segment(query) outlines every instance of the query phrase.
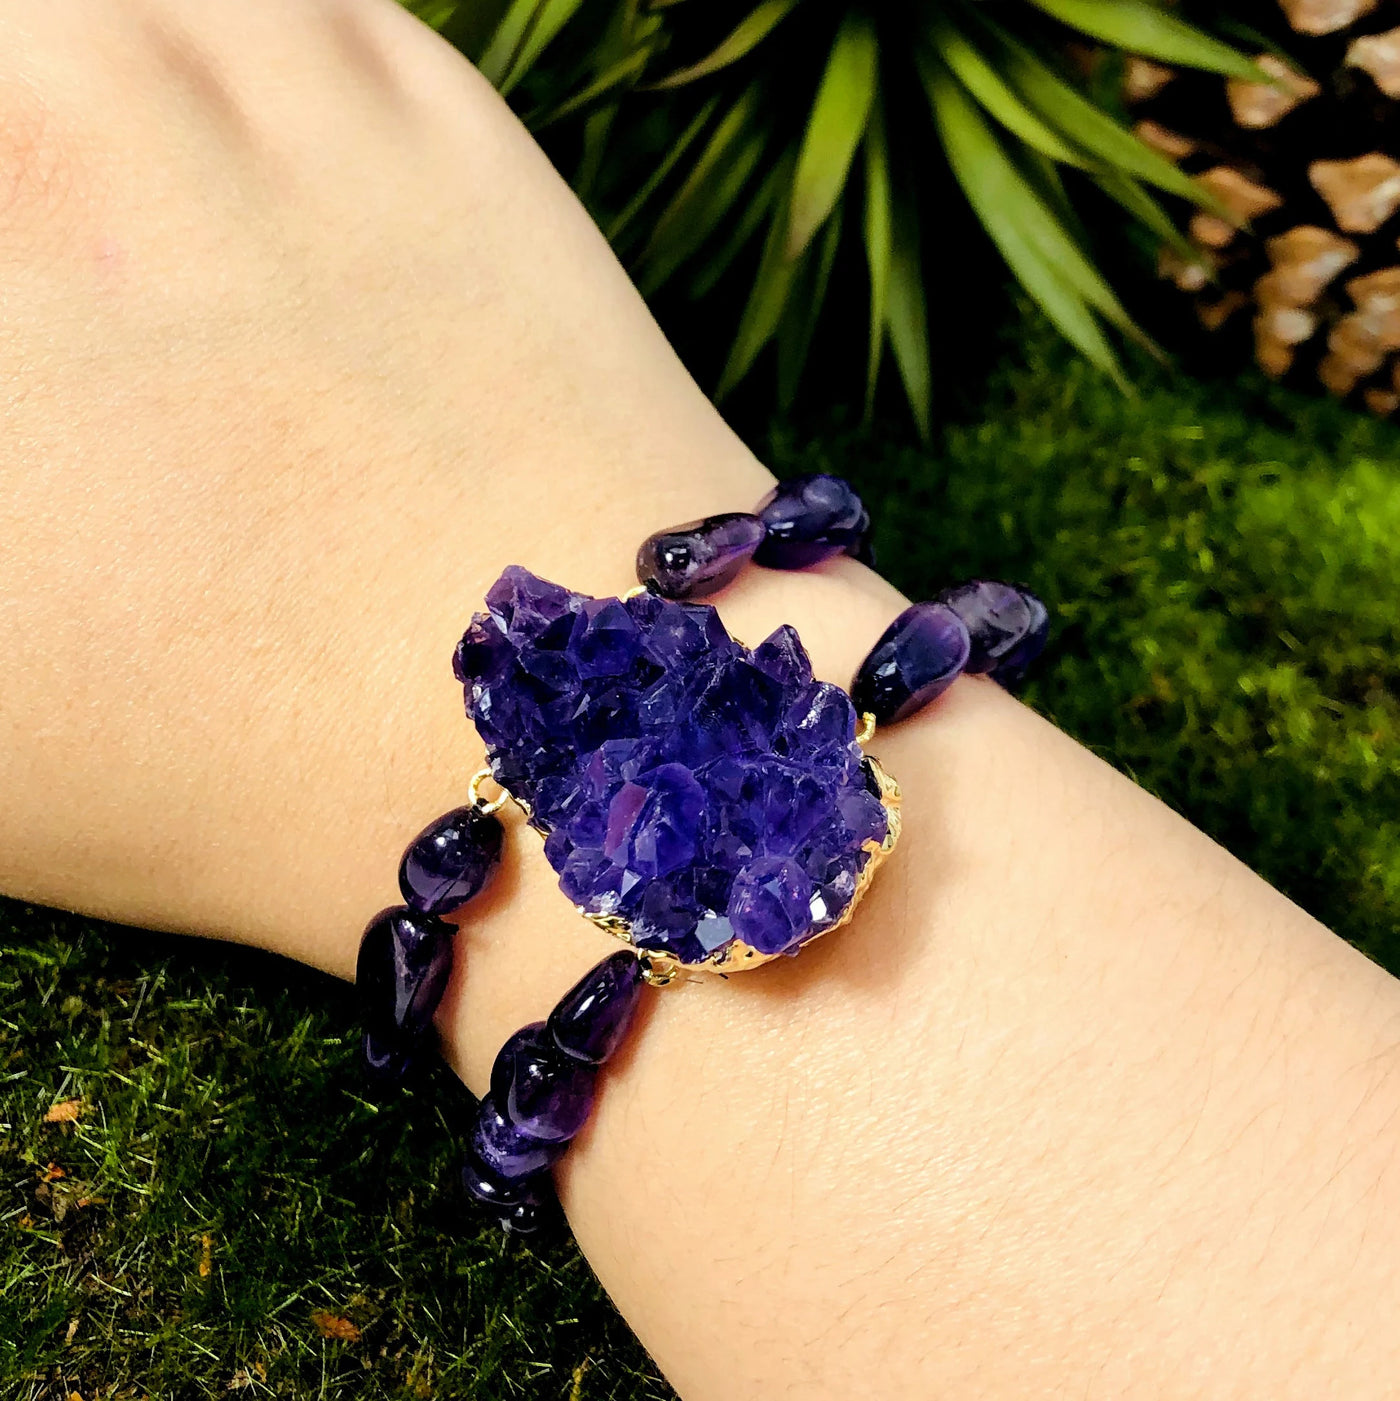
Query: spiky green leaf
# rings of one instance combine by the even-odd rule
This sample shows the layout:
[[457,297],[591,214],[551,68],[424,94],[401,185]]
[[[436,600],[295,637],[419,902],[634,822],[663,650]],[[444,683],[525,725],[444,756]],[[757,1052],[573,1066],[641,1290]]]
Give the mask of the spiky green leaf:
[[790,408],[795,400],[801,376],[806,364],[817,322],[824,303],[832,266],[840,240],[843,213],[839,205],[824,226],[820,240],[813,250],[813,256],[805,259],[801,277],[786,307],[778,332],[778,401],[781,408]]
[[1004,77],[965,33],[944,20],[931,27],[930,39],[942,60],[968,91],[992,117],[1035,150],[1053,160],[1073,165],[1085,165],[1084,157],[1043,121],[1009,85]]
[[688,289],[691,299],[700,299],[709,294],[740,253],[756,235],[778,204],[787,199],[796,157],[790,150],[767,174],[752,196],[743,201],[743,208],[729,235],[714,254],[706,260]]
[[878,64],[878,44],[873,26],[864,15],[854,11],[843,20],[832,46],[805,129],[793,184],[786,248],[788,257],[799,255],[831,213],[845,185],[854,154],[864,134],[875,90]]
[[1214,202],[1202,186],[1064,81],[1028,50],[1003,35],[1006,76],[1035,110],[1103,168],[1134,176],[1178,196],[1203,204]]
[[1095,178],[1096,184],[1145,228],[1185,260],[1194,261],[1200,257],[1200,252],[1182,232],[1172,218],[1136,179],[1121,172],[1100,172]]
[[766,145],[766,136],[758,131],[745,135],[729,154],[713,180],[700,186],[690,202],[686,219],[672,225],[670,235],[639,269],[638,284],[644,295],[650,295],[671,279],[681,267],[698,253],[710,237],[718,231],[756,169]]
[[531,121],[532,129],[538,131],[616,93],[632,83],[640,76],[653,52],[649,47],[639,47],[608,66],[589,82],[563,102],[549,109],[546,115]]
[[885,339],[891,274],[893,222],[890,171],[882,109],[877,101],[872,111],[865,142],[864,240],[870,286],[869,329],[865,407],[866,420],[871,417]]
[[892,354],[920,435],[926,443],[931,437],[932,411],[932,381],[930,363],[929,332],[921,264],[921,242],[916,210],[910,199],[895,204],[886,321]]
[[758,355],[774,336],[789,298],[796,275],[808,254],[792,260],[785,255],[787,208],[785,201],[778,206],[771,223],[753,286],[741,317],[739,327],[716,391],[716,398],[723,399],[746,376]]
[[616,243],[667,178],[686,152],[707,126],[718,105],[718,98],[712,98],[704,104],[672,145],[670,149],[616,217],[604,230],[609,242]]
[[528,27],[507,71],[498,85],[503,95],[508,95],[539,58],[543,51],[580,8],[583,0],[543,0],[532,24]]
[[1250,57],[1144,0],[1031,0],[1040,10],[1092,37],[1125,50],[1171,64],[1178,64],[1231,76],[1259,79],[1262,75]]
[[761,152],[764,136],[751,128],[750,118],[757,100],[757,88],[747,89],[719,122],[682,185],[658,219],[639,263],[638,279],[642,292],[649,294],[661,286],[684,260],[693,254],[733,202]]
[[1124,309],[1049,209],[1026,182],[965,90],[944,70],[929,64],[923,72],[936,122],[955,177],[1016,278],[1057,327],[1092,363],[1115,375],[1119,374],[1115,355],[1093,313],[1097,311],[1121,327],[1132,325]]
[[479,71],[494,85],[498,87],[511,68],[539,11],[548,0],[511,0],[484,50],[476,61]]
[[651,85],[656,90],[678,87],[717,72],[744,57],[762,42],[795,6],[797,0],[762,0],[711,53],[696,63],[674,72]]

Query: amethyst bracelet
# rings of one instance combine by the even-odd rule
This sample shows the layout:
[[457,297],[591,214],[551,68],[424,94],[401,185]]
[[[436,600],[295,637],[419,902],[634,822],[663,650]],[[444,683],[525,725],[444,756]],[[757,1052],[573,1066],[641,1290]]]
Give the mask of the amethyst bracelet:
[[[654,534],[637,551],[639,588],[620,598],[590,598],[511,565],[493,586],[454,653],[454,669],[489,762],[472,781],[469,804],[433,822],[405,851],[399,874],[405,903],[376,915],[363,936],[358,967],[366,1065],[378,1085],[397,1083],[424,1053],[451,968],[454,929],[443,919],[481,891],[500,857],[504,831],[495,811],[509,799],[540,834],[561,889],[581,914],[628,945],[591,968],[543,1020],[520,1029],[502,1047],[470,1132],[462,1179],[466,1192],[512,1232],[536,1230],[552,1198],[551,1168],[588,1121],[603,1066],[623,1042],[646,983],[661,986],[705,973],[729,974],[787,956],[846,922],[901,831],[899,786],[864,749],[876,730],[927,707],[964,671],[1014,685],[1045,644],[1049,617],[1039,598],[1011,584],[973,580],[906,609],[883,634],[846,691],[816,680],[797,633],[784,625],[752,650],[729,636],[713,607],[697,601],[725,587],[751,562],[775,569],[806,569],[842,553],[869,560],[869,515],[849,484],[823,473],[782,481],[752,513],[725,513]],[[503,791],[489,802],[480,793],[489,776]]]

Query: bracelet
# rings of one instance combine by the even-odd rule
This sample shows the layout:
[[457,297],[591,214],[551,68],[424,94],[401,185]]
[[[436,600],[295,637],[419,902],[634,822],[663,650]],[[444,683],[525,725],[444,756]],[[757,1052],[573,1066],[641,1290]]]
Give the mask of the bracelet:
[[846,691],[815,679],[797,632],[785,624],[752,650],[729,636],[712,605],[695,601],[721,590],[749,563],[793,571],[844,553],[869,561],[869,515],[848,483],[824,473],[784,480],[752,513],[724,513],[649,536],[637,554],[638,587],[619,598],[589,598],[510,565],[490,590],[454,653],[454,669],[489,765],[471,779],[467,804],[432,822],[405,850],[398,877],[405,904],[380,912],[364,932],[357,965],[366,1070],[378,1088],[399,1084],[432,1044],[433,1018],[451,972],[455,929],[443,919],[479,894],[499,861],[505,833],[497,813],[509,800],[544,839],[544,854],[578,913],[628,945],[595,965],[541,1021],[522,1027],[500,1049],[471,1131],[461,1178],[467,1194],[514,1233],[537,1230],[553,1198],[550,1170],[589,1118],[601,1068],[624,1040],[644,986],[759,967],[845,925],[900,834],[900,787],[865,749],[877,728],[921,711],[965,671],[1015,685],[1046,642],[1048,611],[1028,589],[977,579],[907,608],[881,636]]

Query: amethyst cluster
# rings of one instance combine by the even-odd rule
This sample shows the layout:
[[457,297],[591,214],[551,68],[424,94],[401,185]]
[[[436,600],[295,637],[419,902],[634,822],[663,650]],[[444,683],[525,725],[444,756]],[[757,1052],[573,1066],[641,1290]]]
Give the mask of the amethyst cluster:
[[626,919],[636,944],[694,964],[738,941],[766,954],[790,952],[837,921],[851,902],[871,844],[884,840],[888,817],[854,736],[856,715],[850,698],[836,686],[817,682],[795,630],[783,626],[752,652],[729,637],[713,607],[643,594],[623,600],[576,594],[513,565],[496,581],[458,648],[453,662],[496,779],[529,809],[565,895],[587,912]]

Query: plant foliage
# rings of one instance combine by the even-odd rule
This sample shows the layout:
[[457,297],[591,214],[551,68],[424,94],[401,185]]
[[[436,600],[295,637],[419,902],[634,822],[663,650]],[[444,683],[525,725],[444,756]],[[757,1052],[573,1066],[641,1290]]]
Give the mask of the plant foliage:
[[888,347],[921,431],[929,430],[932,392],[929,349],[931,293],[952,258],[933,259],[927,229],[943,220],[948,171],[1016,278],[1062,333],[1093,363],[1117,377],[1119,361],[1108,332],[1137,335],[1128,314],[1094,262],[1062,172],[1084,189],[1094,187],[1160,240],[1181,241],[1160,195],[1210,206],[1210,195],[1137,137],[1065,67],[1064,53],[1074,39],[1217,73],[1258,76],[1249,58],[1145,0],[730,0],[407,0],[462,48],[539,129],[574,127],[573,182],[649,296],[673,284],[693,299],[705,298],[732,268],[750,281],[717,389],[721,397],[746,377],[765,348],[776,343],[780,399],[789,401],[802,374],[816,321],[843,242],[861,241],[870,310],[865,399],[869,405]]

